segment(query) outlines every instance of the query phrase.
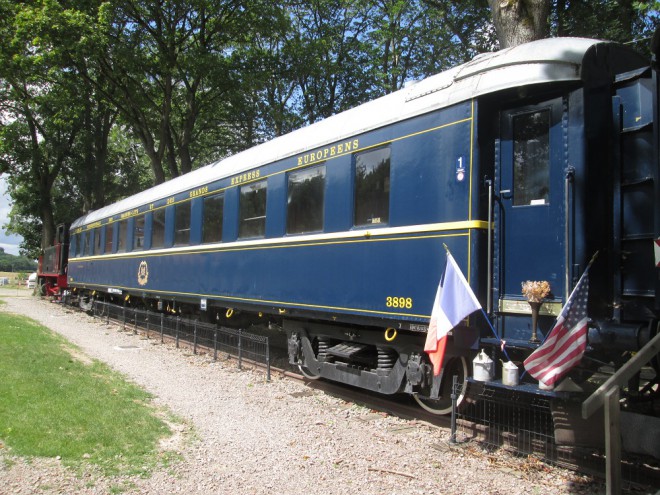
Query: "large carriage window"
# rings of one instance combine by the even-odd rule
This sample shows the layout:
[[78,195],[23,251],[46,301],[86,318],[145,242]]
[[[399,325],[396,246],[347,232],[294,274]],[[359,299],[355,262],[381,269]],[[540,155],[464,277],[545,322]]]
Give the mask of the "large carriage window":
[[381,148],[355,155],[355,198],[354,225],[359,226],[389,223],[390,171],[390,148]]
[[218,194],[216,195],[204,198],[203,207],[203,238],[202,242],[207,243],[220,242],[222,239],[224,194]]
[[514,187],[513,206],[529,205],[543,205],[548,203],[549,197],[549,147],[550,113],[549,109],[515,116],[513,120]]
[[78,234],[74,234],[70,236],[69,255],[70,259],[78,256],[77,248],[78,238]]
[[112,224],[108,224],[104,227],[105,229],[105,254],[110,254],[112,253],[113,243],[113,226]]
[[101,228],[96,228],[98,229],[94,229],[94,249],[93,254],[97,255],[101,254],[101,247],[102,249],[101,240]]
[[152,218],[152,226],[151,230],[152,234],[151,248],[154,249],[161,248],[164,246],[165,230],[165,210],[166,209],[163,208],[153,211]]
[[134,219],[133,249],[134,250],[140,250],[144,249],[144,238],[145,216],[141,215]]
[[190,202],[175,205],[175,232],[174,245],[188,245],[190,241],[191,206]]
[[289,173],[288,180],[287,211],[287,234],[293,234],[322,231],[323,227],[324,214],[325,164]]
[[240,191],[239,210],[239,237],[243,238],[258,237],[265,237],[266,203],[266,197],[267,193],[266,182],[265,180],[241,187]]
[[118,233],[117,252],[125,252],[127,249],[127,220],[123,220],[118,223],[118,229],[119,229]]
[[82,255],[86,256],[91,254],[91,241],[92,231],[88,230],[82,234],[83,238],[83,250]]

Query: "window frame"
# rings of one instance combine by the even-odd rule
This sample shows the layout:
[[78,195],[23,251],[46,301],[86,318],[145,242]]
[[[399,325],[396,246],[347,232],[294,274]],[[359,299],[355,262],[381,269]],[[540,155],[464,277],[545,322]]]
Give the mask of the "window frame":
[[[389,225],[390,220],[392,159],[392,152],[390,144],[385,145],[353,154],[353,218],[352,220],[354,228],[362,228],[386,226]],[[364,202],[359,205],[358,200],[366,198],[360,197],[360,187],[358,183],[358,172],[360,167],[359,160],[369,155],[382,152],[386,150],[387,156],[385,159],[387,162],[387,176],[384,178],[383,185],[382,197],[375,199],[378,202],[386,198],[386,217],[383,221],[383,212],[379,212],[380,216],[372,216],[371,221],[359,222],[359,216],[363,216]],[[373,166],[369,166],[370,170],[369,174],[370,176],[383,160],[383,158]],[[369,191],[373,199],[373,195],[374,188],[363,189]],[[378,220],[376,223],[372,220]],[[367,197],[367,200],[372,199]]]
[[[287,201],[286,208],[286,220],[285,231],[287,235],[301,235],[313,233],[323,232],[325,224],[325,199],[327,168],[325,161],[308,167],[292,170],[287,173],[286,184]],[[308,173],[310,178],[304,178],[300,183],[309,183],[317,177],[321,177],[321,189],[320,198],[311,193],[311,198],[317,199],[313,206],[318,206],[320,209],[320,215],[313,215],[301,221],[293,216],[303,212],[302,216],[305,216],[305,212],[311,212],[312,208],[296,208],[296,210],[292,210],[293,193],[292,188],[292,178],[303,175]],[[306,224],[306,226],[318,220],[320,216],[320,226],[313,225],[311,228],[293,229],[291,223],[296,222]],[[316,170],[321,170],[320,174],[313,175]],[[314,185],[306,185],[302,187],[306,187],[312,189]]]
[[[224,210],[225,196],[224,192],[217,192],[204,197],[202,203],[202,223],[201,244],[207,244],[222,242],[224,222]],[[210,236],[211,232],[208,231],[208,227],[212,224],[207,216],[208,212],[208,205],[215,200],[219,200],[219,222],[215,226],[216,228],[212,231],[216,235],[212,238],[207,240],[207,236]]]
[[[133,224],[133,232],[132,251],[141,251],[145,249],[146,233],[146,214],[141,214],[134,217]],[[141,224],[142,232],[141,236],[138,235],[138,230]],[[141,246],[137,245],[139,239],[143,240]]]
[[[164,248],[165,244],[166,234],[166,207],[161,207],[151,211],[152,219],[150,233],[151,238],[150,249],[160,249]],[[157,232],[160,234],[160,243],[155,242]],[[156,221],[162,216],[162,223]]]
[[[265,179],[240,186],[239,190],[238,223],[238,239],[256,239],[265,238],[266,228],[268,188],[267,180]],[[248,188],[252,188],[251,192],[255,193],[255,198],[262,204],[256,205],[261,211],[255,211],[252,217],[244,217],[244,214],[252,214],[244,209],[244,198],[247,196],[243,194]],[[245,232],[248,226],[257,225],[258,233],[253,235],[252,230]],[[249,221],[257,221],[260,223],[245,224]],[[263,190],[263,201],[260,197],[259,192]]]
[[[183,201],[185,202],[178,203],[174,205],[174,223],[173,242],[173,246],[188,246],[191,242],[190,235],[191,237],[192,206],[190,201]],[[181,229],[180,221],[184,221],[185,225]],[[183,212],[187,213],[182,217],[178,216]],[[182,238],[182,235],[186,237],[185,242]],[[185,209],[181,208],[185,206]]]
[[127,242],[128,242],[128,219],[123,219],[115,224],[118,225],[117,246],[116,252],[119,253],[127,252],[128,250]]

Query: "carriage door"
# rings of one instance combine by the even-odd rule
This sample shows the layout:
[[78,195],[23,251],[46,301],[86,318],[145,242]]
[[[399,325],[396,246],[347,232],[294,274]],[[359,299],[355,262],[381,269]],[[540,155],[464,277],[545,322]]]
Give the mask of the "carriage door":
[[[500,135],[498,185],[500,202],[496,222],[496,256],[500,266],[496,268],[495,290],[499,297],[499,307],[506,336],[512,340],[529,338],[529,307],[521,292],[521,283],[528,280],[549,282],[556,301],[563,296],[565,229],[564,197],[565,149],[562,128],[562,99],[558,98],[544,103],[500,112]],[[556,305],[545,305],[546,311]]]

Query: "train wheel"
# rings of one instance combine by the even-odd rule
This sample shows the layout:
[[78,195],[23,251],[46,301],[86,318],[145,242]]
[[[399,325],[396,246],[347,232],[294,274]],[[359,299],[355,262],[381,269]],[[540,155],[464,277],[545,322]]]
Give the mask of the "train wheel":
[[308,368],[302,365],[298,365],[298,367],[301,373],[306,379],[313,380],[317,380],[321,378],[320,374],[316,374],[314,373]]
[[466,358],[462,356],[450,360],[444,368],[443,379],[440,390],[440,397],[437,399],[432,399],[426,398],[417,394],[413,394],[415,401],[425,410],[433,414],[442,415],[450,414],[452,409],[451,392],[454,374],[458,376],[458,384],[459,388],[457,400],[457,407],[460,407],[464,401],[467,391],[468,364]]

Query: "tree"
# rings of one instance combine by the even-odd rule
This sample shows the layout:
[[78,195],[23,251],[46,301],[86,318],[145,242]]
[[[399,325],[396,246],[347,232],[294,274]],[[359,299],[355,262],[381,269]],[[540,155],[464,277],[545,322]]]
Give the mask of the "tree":
[[493,20],[501,49],[548,37],[549,33],[549,16],[552,1],[548,0],[487,0],[492,12]]
[[3,163],[3,170],[12,171],[8,181],[9,191],[13,192],[19,187],[28,187],[33,208],[31,213],[42,222],[41,247],[51,244],[55,229],[55,221],[53,213],[52,190],[54,182],[71,157],[73,146],[82,126],[75,82],[69,73],[60,70],[54,65],[50,50],[41,50],[34,44],[31,29],[32,17],[26,14],[23,4],[2,0],[0,4],[0,92],[0,159]]
[[237,89],[236,67],[232,63],[232,50],[249,39],[250,35],[268,27],[272,18],[277,18],[278,12],[271,2],[252,0],[248,2],[236,0],[189,0],[185,1],[124,0],[100,5],[96,19],[89,19],[90,27],[85,37],[95,37],[94,54],[99,57],[99,66],[113,91],[104,95],[116,106],[149,157],[155,183],[161,183],[168,177],[174,177],[192,170],[195,156],[195,140],[198,136],[198,126],[206,129],[210,126],[225,124],[217,118],[228,116],[228,111],[219,110]]

